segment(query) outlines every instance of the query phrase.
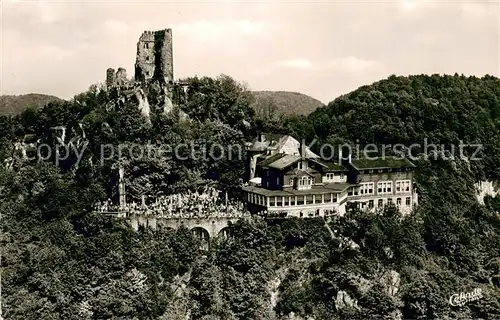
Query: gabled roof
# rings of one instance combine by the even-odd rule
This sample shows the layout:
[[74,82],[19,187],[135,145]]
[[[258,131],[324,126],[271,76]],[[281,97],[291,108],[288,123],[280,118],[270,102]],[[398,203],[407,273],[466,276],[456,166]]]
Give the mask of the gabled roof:
[[406,158],[402,158],[391,156],[386,157],[370,158],[365,158],[355,159],[351,161],[351,165],[352,165],[354,169],[359,170],[373,169],[404,168],[413,168],[416,166]]
[[[262,161],[257,164],[258,166],[277,169],[282,170],[293,165],[302,159],[300,156],[292,154],[286,154],[280,153],[282,154],[276,154]],[[322,166],[322,167],[326,167],[326,165],[322,163],[318,160],[314,158],[305,158],[306,161],[310,161],[318,164]],[[308,170],[307,168],[303,170]]]
[[324,172],[348,172],[349,170],[345,167],[337,163],[333,162],[326,162],[322,163],[327,167],[324,170]]
[[314,158],[309,158],[308,160],[319,165],[324,168],[327,168],[327,165],[318,159]]
[[265,167],[270,164],[281,158],[285,156],[285,154],[275,154],[257,163],[258,166]]
[[302,159],[301,158],[301,157],[294,155],[284,154],[283,156],[276,160],[266,165],[265,167],[273,168],[275,169],[282,170],[292,165]]
[[[301,155],[300,152],[301,145],[299,141],[289,135],[263,133],[265,140],[261,142],[259,139],[255,139],[250,143],[246,144],[247,150],[250,151],[270,151],[274,153],[280,153],[291,154],[299,156]],[[305,158],[319,158],[319,156],[315,154],[305,145]]]
[[248,150],[251,151],[264,151],[270,149],[276,149],[276,148],[280,141],[287,137],[286,135],[278,134],[274,134],[265,133],[261,134],[266,138],[263,142],[258,139],[254,139],[249,145]]
[[314,173],[317,173],[317,171],[313,169],[309,168],[302,169],[298,169],[296,166],[294,169],[289,172],[289,174],[298,176],[300,177],[306,175],[313,176]]

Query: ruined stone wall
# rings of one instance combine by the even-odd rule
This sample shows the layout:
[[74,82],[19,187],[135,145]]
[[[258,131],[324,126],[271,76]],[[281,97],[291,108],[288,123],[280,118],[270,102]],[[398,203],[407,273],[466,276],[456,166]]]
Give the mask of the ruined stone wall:
[[169,83],[174,81],[173,66],[173,48],[172,33],[171,29],[167,29],[164,33],[162,50],[161,53],[161,67],[162,73],[165,83]]
[[115,70],[112,68],[108,68],[106,72],[106,85],[108,88],[114,86],[115,82]]
[[173,80],[173,61],[172,38],[172,33],[171,29],[164,29],[166,30],[154,31],[145,31],[141,36],[137,44],[137,53],[135,67],[135,79],[140,80],[149,80],[154,78],[168,83]]
[[141,36],[137,44],[137,51],[135,67],[135,80],[148,80],[152,78],[154,74],[155,70],[155,34],[151,31],[145,31]]
[[115,79],[115,84],[119,86],[123,86],[127,84],[129,81],[127,78],[127,74],[126,69],[122,68],[119,68],[116,74]]
[[112,87],[118,88],[125,89],[131,86],[133,86],[133,81],[129,80],[127,76],[127,72],[125,68],[119,67],[115,74],[115,69],[111,68],[108,68],[106,72],[106,85],[107,89],[114,88]]

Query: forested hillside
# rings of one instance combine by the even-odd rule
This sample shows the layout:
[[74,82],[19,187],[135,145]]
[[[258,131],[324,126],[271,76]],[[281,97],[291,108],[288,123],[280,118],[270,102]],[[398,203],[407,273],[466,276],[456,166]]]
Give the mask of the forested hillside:
[[[182,109],[166,113],[161,90],[152,86],[143,88],[151,107],[151,116],[147,119],[137,108],[139,101],[94,87],[70,101],[51,103],[40,110],[29,109],[14,118],[0,117],[0,154],[2,162],[12,154],[13,143],[29,133],[50,144],[54,143],[49,127],[68,125],[68,138],[89,142],[81,163],[77,164],[75,152],[57,166],[52,161],[14,163],[11,169],[0,168],[0,200],[2,248],[2,306],[5,319],[184,319],[189,314],[192,319],[497,319],[500,313],[500,199],[488,197],[482,206],[475,198],[474,182],[485,180],[500,180],[500,80],[492,77],[423,76],[393,77],[359,89],[339,98],[308,116],[289,117],[283,122],[259,119],[251,107],[252,100],[244,87],[229,77],[187,79],[192,84],[184,100],[177,96]],[[316,149],[323,143],[423,144],[423,140],[447,146],[460,142],[485,145],[480,160],[450,159],[448,154],[431,153],[416,160],[420,207],[410,215],[403,217],[392,207],[372,215],[351,208],[346,215],[325,223],[322,219],[265,220],[258,218],[237,222],[233,239],[213,243],[208,252],[201,252],[197,241],[187,229],[134,232],[123,222],[89,212],[95,201],[106,199],[112,192],[108,185],[116,176],[116,164],[120,161],[130,175],[127,182],[136,194],[166,194],[195,188],[200,182],[213,181],[236,198],[244,163],[227,157],[219,159],[158,160],[112,157],[100,166],[99,145],[126,143],[173,143],[242,144],[260,129],[288,132],[297,137],[317,138]],[[451,295],[476,289],[481,288],[484,297],[460,307],[447,303]],[[182,120],[180,110],[191,120]]]
[[325,105],[320,101],[304,94],[296,92],[278,91],[252,91],[252,95],[255,97],[255,101],[251,105],[258,116],[264,119],[279,119],[283,116],[295,116],[302,115],[306,116],[320,107]]
[[41,94],[30,93],[32,94],[16,95],[0,95],[0,115],[10,115],[12,116],[17,115],[24,111],[28,107],[41,108],[50,102],[58,101],[62,100],[54,96]]

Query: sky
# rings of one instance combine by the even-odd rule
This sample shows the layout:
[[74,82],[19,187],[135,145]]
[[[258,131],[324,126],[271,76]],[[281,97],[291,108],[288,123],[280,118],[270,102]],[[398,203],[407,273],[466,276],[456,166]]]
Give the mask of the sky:
[[143,31],[171,28],[173,33],[174,75],[177,79],[193,76],[214,76],[225,74],[247,84],[251,90],[273,90],[302,92],[326,103],[361,86],[386,78],[391,75],[432,74],[499,75],[500,12],[498,1],[435,1],[429,2],[416,0],[386,1],[257,1],[101,1],[37,1],[1,0],[1,94],[45,93],[67,99],[88,89],[91,84],[104,82],[107,68],[126,67],[129,77],[133,75],[137,41]]

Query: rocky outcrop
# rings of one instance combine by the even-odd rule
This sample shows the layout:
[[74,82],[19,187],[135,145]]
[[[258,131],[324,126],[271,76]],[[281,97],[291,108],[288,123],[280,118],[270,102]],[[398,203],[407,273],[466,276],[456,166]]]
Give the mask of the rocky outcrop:
[[346,291],[341,290],[337,292],[337,295],[335,299],[335,305],[337,310],[340,310],[346,308],[350,308],[359,309],[357,300],[349,296]]
[[500,190],[499,189],[495,187],[495,183],[491,181],[482,181],[475,184],[476,192],[476,197],[479,203],[483,205],[484,205],[484,197],[488,195],[493,197],[498,195],[500,194]]
[[147,97],[142,89],[139,88],[139,89],[135,91],[135,95],[138,101],[138,107],[141,112],[146,118],[149,122],[150,120],[150,112],[151,112],[149,103]]
[[400,286],[400,281],[401,281],[399,273],[393,270],[388,270],[380,279],[380,283],[383,287],[385,292],[388,296],[395,297],[399,290]]

